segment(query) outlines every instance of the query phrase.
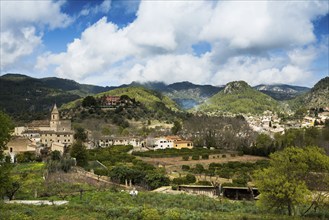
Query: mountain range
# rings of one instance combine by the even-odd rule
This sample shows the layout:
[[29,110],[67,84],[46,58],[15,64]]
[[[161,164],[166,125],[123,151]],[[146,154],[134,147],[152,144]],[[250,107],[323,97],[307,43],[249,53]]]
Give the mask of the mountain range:
[[296,86],[284,84],[276,84],[270,85],[263,84],[255,86],[253,88],[263,93],[268,95],[273,98],[280,101],[285,100],[293,99],[294,98],[311,90],[310,89],[310,88],[300,86]]
[[[194,84],[187,81],[183,81],[167,85],[162,82],[144,82],[146,83],[133,82],[130,84],[125,84],[118,87],[140,86],[160,92],[172,99],[183,109],[187,110],[201,104],[208,99],[222,90],[225,86],[200,85]],[[310,91],[310,88],[306,87],[298,86],[283,84],[262,84],[252,87],[252,88],[257,90],[271,97],[276,100],[280,101],[293,99],[300,95]]]
[[162,82],[149,82],[143,83],[133,82],[127,86],[137,85],[140,86],[145,87],[149,89],[157,91],[167,96],[176,102],[181,108],[186,110],[194,107],[200,104],[206,100],[220,91],[224,87],[220,87],[209,85],[199,85],[184,81],[185,82],[180,82],[167,85]]
[[27,120],[32,118],[36,119],[39,117],[43,118],[44,114],[48,114],[50,108],[56,103],[60,106],[65,103],[72,101],[89,94],[96,94],[100,92],[107,91],[108,87],[104,87],[80,84],[72,80],[63,79],[54,77],[38,79],[20,74],[7,74],[0,77],[0,109],[10,114],[15,118]]
[[[146,83],[135,82],[118,86],[106,87],[82,84],[80,84],[72,80],[51,77],[39,79],[20,74],[7,74],[0,77],[0,108],[12,115],[20,115],[30,113],[47,113],[53,104],[61,105],[89,95],[95,95],[99,93],[130,87],[142,87],[148,89],[146,93],[150,93],[149,89],[158,92],[153,94],[158,103],[163,101],[162,96],[167,97],[177,103],[179,108],[187,110],[199,106],[198,109],[208,111],[212,109],[218,110],[221,109],[226,111],[237,112],[241,111],[246,112],[250,111],[255,112],[259,112],[265,109],[274,109],[278,108],[278,103],[283,100],[287,100],[292,109],[297,109],[304,105],[305,106],[328,105],[328,77],[323,79],[311,89],[306,87],[287,85],[283,84],[271,85],[260,85],[253,87],[242,81],[227,84],[226,86],[198,85],[186,81],[174,83],[168,85],[162,82],[144,82]],[[250,106],[256,106],[254,110],[243,107]],[[223,102],[231,105],[223,108]],[[130,91],[131,96],[134,93]],[[138,97],[142,97],[141,93]],[[258,106],[259,102],[262,105]],[[168,104],[168,99],[166,98]]]

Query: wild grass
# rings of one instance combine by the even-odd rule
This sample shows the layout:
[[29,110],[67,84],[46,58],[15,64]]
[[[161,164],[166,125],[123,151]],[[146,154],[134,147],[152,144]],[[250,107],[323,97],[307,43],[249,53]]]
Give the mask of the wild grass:
[[2,204],[0,207],[1,210],[0,219],[137,219],[169,219],[207,219],[211,220],[220,219],[299,219],[281,215],[269,214],[258,209],[254,202],[234,202],[226,200],[213,199],[208,197],[187,195],[173,195],[148,192],[140,192],[137,197],[132,197],[126,192],[117,191],[112,189],[104,192],[85,192],[80,200],[80,195],[74,195],[68,198],[70,204],[62,206],[39,206],[17,205]]

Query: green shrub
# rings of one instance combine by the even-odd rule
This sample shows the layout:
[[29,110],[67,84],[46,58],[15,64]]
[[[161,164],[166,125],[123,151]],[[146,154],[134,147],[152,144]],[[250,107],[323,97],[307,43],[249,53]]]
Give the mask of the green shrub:
[[62,158],[60,162],[60,167],[62,171],[67,172],[71,169],[71,167],[75,165],[75,160],[74,160],[71,158]]
[[208,181],[199,181],[195,184],[200,185],[206,185],[211,186],[212,184]]
[[98,169],[94,169],[94,174],[102,176],[108,176],[109,172],[107,169],[101,168],[96,168]]
[[198,155],[193,155],[192,158],[192,160],[199,160],[200,158],[200,156]]
[[196,182],[196,178],[195,176],[191,174],[187,174],[185,177],[181,177],[175,178],[172,180],[172,184],[177,185],[189,184],[194,183]]
[[122,214],[122,209],[114,207],[113,207],[107,210],[107,217],[111,219],[120,217]]
[[30,152],[22,152],[24,153],[20,153],[16,155],[16,160],[18,163],[22,163],[31,162],[36,160],[36,157],[34,153]]
[[143,209],[142,213],[141,211],[142,215],[143,220],[160,220],[161,218],[159,213],[157,209],[151,208],[145,208],[147,209]]
[[189,160],[189,156],[184,156],[182,158],[184,161],[188,161]]
[[60,170],[60,163],[59,161],[55,161],[51,160],[47,162],[47,169],[49,173],[51,173],[56,172]]
[[217,173],[219,176],[220,177],[229,179],[233,175],[233,171],[231,169],[227,168],[222,168],[224,169],[220,169]]
[[176,177],[178,178],[174,178],[172,181],[173,184],[176,185],[181,185],[186,184],[186,179],[183,177]]
[[247,180],[243,178],[236,178],[232,179],[232,182],[233,186],[246,186],[247,184]]
[[73,165],[74,167],[75,161],[73,159],[69,158],[62,158],[60,161],[56,160],[49,160],[47,163],[47,169],[49,173],[60,171],[68,172],[71,168]]
[[164,219],[173,220],[180,220],[181,218],[181,214],[179,209],[175,208],[174,209],[170,209],[166,210],[164,217]]
[[186,171],[190,170],[190,166],[186,165],[182,165],[182,170]]
[[130,208],[127,214],[127,217],[130,219],[142,219],[142,208],[140,207],[136,207],[134,208]]
[[145,177],[146,184],[147,184],[149,189],[155,189],[164,186],[168,186],[170,183],[170,179],[163,173],[158,170],[156,171],[149,171],[147,175]]
[[202,157],[202,159],[209,159],[209,154],[203,154]]
[[60,151],[56,150],[54,151],[52,151],[51,154],[51,160],[58,160],[58,162],[61,158],[61,154]]
[[232,180],[232,183],[236,186],[246,186],[248,182],[249,181],[251,180],[250,175],[249,177],[248,173],[244,172],[238,172]]
[[224,154],[223,153],[222,158],[226,158],[226,155]]
[[196,177],[195,176],[191,174],[187,174],[185,177],[187,185],[188,184],[195,183],[196,181]]
[[194,173],[199,174],[206,172],[205,171],[205,170],[202,164],[196,164],[194,170],[193,168]]

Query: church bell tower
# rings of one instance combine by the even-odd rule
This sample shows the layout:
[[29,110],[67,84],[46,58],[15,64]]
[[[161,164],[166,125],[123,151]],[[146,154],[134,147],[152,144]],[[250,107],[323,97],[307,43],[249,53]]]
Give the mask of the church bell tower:
[[53,130],[57,131],[58,130],[58,126],[60,121],[59,112],[57,108],[56,104],[55,104],[52,110],[51,115],[50,126]]

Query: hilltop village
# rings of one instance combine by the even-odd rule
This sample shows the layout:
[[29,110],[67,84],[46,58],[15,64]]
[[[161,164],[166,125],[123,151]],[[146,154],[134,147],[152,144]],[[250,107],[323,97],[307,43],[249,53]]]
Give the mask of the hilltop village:
[[[15,160],[15,156],[20,153],[29,152],[40,156],[42,150],[47,149],[51,151],[59,151],[62,155],[66,148],[73,144],[74,140],[74,129],[72,131],[71,120],[62,120],[60,117],[60,113],[55,103],[51,111],[50,120],[37,121],[33,121],[25,126],[21,127],[15,127],[12,139],[7,145],[7,149],[5,153],[9,154],[13,163]],[[87,149],[93,149],[97,147],[105,148],[105,147],[129,145],[133,146],[133,151],[143,151],[165,149],[182,149],[184,148],[189,149],[193,148],[193,142],[188,140],[184,140],[178,136],[149,137],[145,138],[141,137],[130,137],[102,136],[98,138],[97,143],[91,141],[92,138],[89,134],[89,139],[86,140]],[[123,100],[116,96],[104,96],[102,99],[102,108],[112,108],[121,104]]]

